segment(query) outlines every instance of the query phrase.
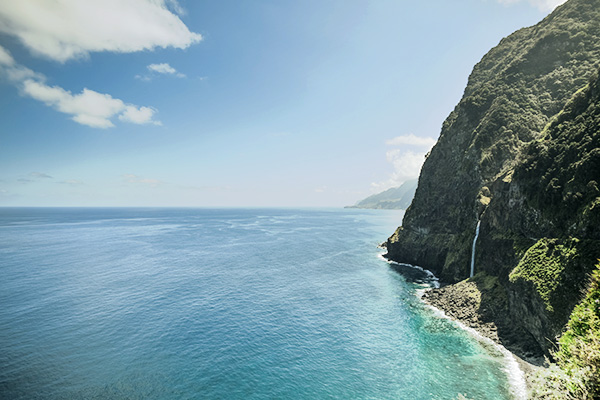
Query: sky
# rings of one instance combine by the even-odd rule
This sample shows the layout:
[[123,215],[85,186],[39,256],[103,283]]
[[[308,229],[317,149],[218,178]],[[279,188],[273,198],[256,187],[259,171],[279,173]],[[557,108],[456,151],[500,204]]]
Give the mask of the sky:
[[0,0],[0,206],[332,207],[350,206],[363,198],[417,177],[426,154],[436,142],[442,123],[460,99],[473,66],[504,37],[518,29],[538,22],[565,0],[372,0],[231,1],[121,0]]

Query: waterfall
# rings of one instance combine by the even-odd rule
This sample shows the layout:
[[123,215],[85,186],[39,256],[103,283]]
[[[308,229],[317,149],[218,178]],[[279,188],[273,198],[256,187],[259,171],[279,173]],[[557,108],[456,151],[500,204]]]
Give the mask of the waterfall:
[[472,251],[471,264],[470,277],[473,277],[474,274],[475,256],[476,243],[479,235],[480,227],[481,220],[479,220],[476,227],[474,241],[473,239]]

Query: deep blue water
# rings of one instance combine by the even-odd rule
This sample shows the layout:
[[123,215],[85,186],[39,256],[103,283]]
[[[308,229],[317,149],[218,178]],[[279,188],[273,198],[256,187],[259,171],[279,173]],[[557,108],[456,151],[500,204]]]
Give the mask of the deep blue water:
[[255,209],[243,210],[175,209],[0,209],[0,397],[10,399],[165,399],[454,399],[460,392],[473,399],[510,399],[508,383],[499,353],[483,346],[451,322],[436,316],[415,297],[416,284],[409,283],[378,256],[377,244],[385,240],[401,222],[401,211]]

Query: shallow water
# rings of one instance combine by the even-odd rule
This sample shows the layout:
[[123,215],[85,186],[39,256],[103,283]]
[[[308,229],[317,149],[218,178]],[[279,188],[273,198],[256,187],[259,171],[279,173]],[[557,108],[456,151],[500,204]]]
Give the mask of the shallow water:
[[454,399],[460,392],[473,399],[507,399],[511,397],[501,354],[492,347],[480,344],[452,322],[437,316],[413,295],[420,286],[408,282],[379,257],[377,246],[401,223],[401,211],[256,209],[0,209],[0,392],[3,398],[28,399],[150,398],[255,399],[273,398],[290,399]]

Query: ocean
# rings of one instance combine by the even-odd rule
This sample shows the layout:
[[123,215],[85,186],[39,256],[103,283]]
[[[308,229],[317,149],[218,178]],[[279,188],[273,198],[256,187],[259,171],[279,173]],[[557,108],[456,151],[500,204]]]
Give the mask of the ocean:
[[382,250],[377,248],[401,223],[402,211],[339,209],[268,209],[0,208],[0,399],[455,399],[460,394],[475,400],[512,398],[505,360],[497,348],[477,339],[421,302],[416,294],[427,283],[409,282],[380,257]]

